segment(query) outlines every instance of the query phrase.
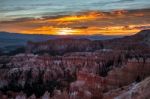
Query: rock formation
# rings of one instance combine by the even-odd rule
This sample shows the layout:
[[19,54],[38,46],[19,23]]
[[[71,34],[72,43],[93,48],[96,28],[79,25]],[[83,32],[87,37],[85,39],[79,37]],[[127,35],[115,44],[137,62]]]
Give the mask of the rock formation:
[[12,98],[21,99],[69,99],[147,99],[150,95],[150,91],[149,87],[150,81],[149,79],[150,75],[150,58],[149,35],[149,30],[144,30],[135,35],[117,39],[112,40],[100,41],[93,41],[85,39],[61,39],[51,40],[44,42],[29,42],[27,46],[27,53],[22,53],[15,55],[9,56],[11,55],[0,56],[0,97],[3,99],[8,99]]

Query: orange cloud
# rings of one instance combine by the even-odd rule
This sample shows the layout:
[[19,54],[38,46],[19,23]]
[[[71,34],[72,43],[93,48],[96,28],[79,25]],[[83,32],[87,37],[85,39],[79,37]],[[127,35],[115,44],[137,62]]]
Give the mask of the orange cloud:
[[57,20],[52,20],[55,21],[65,22],[68,21],[80,21],[91,20],[99,18],[103,18],[104,16],[105,15],[99,12],[93,11],[89,12],[85,14],[77,15],[68,16],[56,19]]
[[109,12],[91,11],[76,13],[73,15],[68,15],[52,17],[44,17],[35,19],[29,18],[31,19],[17,19],[13,21],[5,22],[1,22],[0,27],[0,31],[16,32],[20,33],[35,34],[39,34],[58,35],[90,35],[95,34],[114,35],[131,35],[143,29],[149,29],[150,27],[150,20],[149,16],[150,16],[149,10],[145,9],[147,10],[135,10],[129,11],[121,10]]
[[119,16],[122,16],[126,14],[127,13],[129,12],[125,10],[115,10],[117,11],[112,11],[111,14]]
[[36,34],[34,33],[41,34],[54,35],[72,35],[77,33],[79,31],[74,29],[68,28],[62,28],[54,27],[44,26],[42,27],[41,27],[29,30],[20,31],[20,33],[31,34]]
[[150,28],[150,24],[146,24],[144,25],[135,25],[121,26],[117,26],[101,27],[96,27],[80,28],[67,28],[69,27],[62,28],[49,26],[45,26],[29,30],[19,31],[22,33],[35,34],[33,33],[41,34],[45,34],[50,35],[48,34],[55,35],[91,35],[96,34],[111,35],[131,35],[136,33],[140,31],[140,28],[147,26],[149,26]]

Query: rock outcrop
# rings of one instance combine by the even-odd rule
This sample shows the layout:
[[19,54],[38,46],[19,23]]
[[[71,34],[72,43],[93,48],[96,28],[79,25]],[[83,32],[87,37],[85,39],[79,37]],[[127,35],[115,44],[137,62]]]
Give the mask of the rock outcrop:
[[49,52],[51,54],[61,54],[70,52],[74,52],[81,51],[81,52],[88,51],[93,51],[99,49],[101,49],[103,46],[101,42],[97,41],[93,41],[86,39],[54,39],[56,40],[51,40],[44,42],[28,42],[27,48],[27,52],[41,53],[45,52]]
[[150,83],[150,77],[147,77],[146,79],[139,83],[133,83],[127,86],[124,86],[124,87],[113,90],[112,90],[108,92],[103,95],[103,99],[149,99],[150,95],[150,85],[149,87]]

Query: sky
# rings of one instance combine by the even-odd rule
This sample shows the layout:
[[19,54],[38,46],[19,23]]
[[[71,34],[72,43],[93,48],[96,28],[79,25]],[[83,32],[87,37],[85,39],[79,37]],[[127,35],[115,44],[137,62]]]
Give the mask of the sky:
[[37,34],[60,35],[94,35],[98,34],[109,35],[131,35],[136,33],[141,30],[146,29],[150,29],[150,1],[148,0],[0,0],[0,31],[1,31],[30,34]]

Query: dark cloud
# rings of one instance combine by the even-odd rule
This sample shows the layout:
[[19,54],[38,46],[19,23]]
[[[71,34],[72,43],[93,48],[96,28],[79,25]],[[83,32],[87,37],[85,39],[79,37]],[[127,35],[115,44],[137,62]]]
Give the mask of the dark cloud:
[[[149,0],[89,0],[85,2],[84,0],[0,0],[0,14],[3,14],[3,16],[0,16],[0,20],[5,19],[6,21],[9,17],[9,19],[13,19],[17,17],[21,17],[20,18],[28,16],[32,16],[36,17],[43,16],[50,16],[64,14],[68,13],[72,13],[89,10],[107,11],[124,9],[125,10],[138,9],[142,9],[149,8],[150,3]],[[15,14],[15,17],[14,16]],[[6,19],[5,18],[6,16]]]
[[14,8],[9,9],[11,8],[2,8],[0,9],[0,13],[5,13],[9,12],[16,11],[29,10],[33,8],[34,7],[31,8],[27,7],[29,8],[23,7],[12,7]]

